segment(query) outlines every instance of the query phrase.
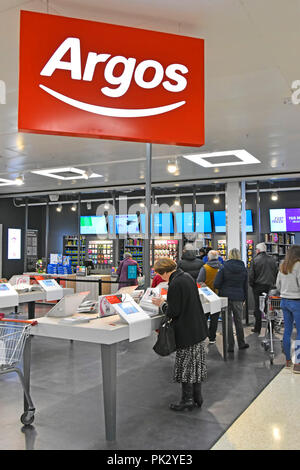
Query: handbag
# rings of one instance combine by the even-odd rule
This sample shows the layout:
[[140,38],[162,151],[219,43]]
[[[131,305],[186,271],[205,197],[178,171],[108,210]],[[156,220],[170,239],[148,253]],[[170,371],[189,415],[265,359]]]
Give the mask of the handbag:
[[161,356],[167,356],[174,352],[176,349],[175,335],[173,322],[172,319],[164,318],[161,323],[158,334],[157,340],[153,348],[156,353]]

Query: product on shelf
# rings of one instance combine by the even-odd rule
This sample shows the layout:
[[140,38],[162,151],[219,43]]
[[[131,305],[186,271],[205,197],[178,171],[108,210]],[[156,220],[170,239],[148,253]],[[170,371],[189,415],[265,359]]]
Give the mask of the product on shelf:
[[152,260],[152,246],[150,252],[150,257],[151,263],[149,264],[154,264],[154,263],[157,259],[161,257],[168,257],[176,261],[178,260],[178,240],[154,240],[154,262]]
[[287,252],[289,247],[295,243],[295,233],[266,233],[264,237],[265,238],[265,242],[267,249],[267,253],[275,256],[278,262],[279,263],[285,256]]
[[89,241],[88,246],[88,253],[89,259],[91,259],[96,267],[100,267],[111,266],[113,263],[113,241],[107,240],[97,240],[93,241]]
[[64,247],[64,256],[68,256],[70,259],[71,265],[75,270],[75,268],[78,264],[78,247],[79,249],[80,260],[79,265],[83,265],[85,259],[86,253],[86,237],[84,236],[80,236],[80,246],[78,246],[78,236],[66,235],[68,236],[64,236],[64,243],[63,241]]
[[219,252],[221,257],[222,257],[225,261],[227,256],[226,252],[227,248],[226,250],[226,240],[219,240],[218,243],[218,248],[217,248]]
[[248,268],[249,268],[253,259],[253,254],[254,244],[253,240],[247,240],[247,264]]

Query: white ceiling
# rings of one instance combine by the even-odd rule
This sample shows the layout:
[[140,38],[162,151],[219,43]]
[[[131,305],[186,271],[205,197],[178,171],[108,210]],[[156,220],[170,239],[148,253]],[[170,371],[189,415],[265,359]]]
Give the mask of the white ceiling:
[[291,83],[300,77],[298,47],[300,36],[299,26],[300,0],[184,0],[109,0],[48,0],[25,1],[11,0],[0,0],[0,79],[5,81],[7,88],[7,103],[0,105],[0,178],[12,179],[22,172],[25,176],[25,184],[21,187],[0,187],[0,194],[29,191],[45,191],[76,188],[87,185],[86,180],[65,183],[51,178],[31,174],[30,169],[75,166],[102,174],[104,178],[87,183],[98,187],[123,185],[143,182],[146,150],[145,144],[137,143],[28,134],[18,134],[17,126],[19,10],[23,9],[77,17],[204,38],[206,42],[206,144],[200,151],[205,152],[239,149],[245,149],[260,160],[260,164],[247,166],[225,167],[218,169],[199,167],[179,155],[200,152],[198,148],[153,145],[153,182],[171,181],[174,177],[165,170],[169,156],[178,156],[181,174],[174,178],[179,181],[187,180],[235,177],[251,177],[256,178],[260,175],[300,172],[299,157],[300,106],[284,104],[284,100],[291,95]]

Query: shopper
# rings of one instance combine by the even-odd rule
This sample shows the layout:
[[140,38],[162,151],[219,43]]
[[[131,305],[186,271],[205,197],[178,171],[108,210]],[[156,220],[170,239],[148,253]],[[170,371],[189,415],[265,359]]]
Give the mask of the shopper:
[[154,268],[155,272],[161,275],[163,279],[169,283],[167,298],[166,302],[161,298],[153,298],[152,302],[159,307],[164,314],[173,320],[175,332],[176,348],[176,354],[173,381],[181,384],[182,388],[182,395],[181,400],[177,403],[171,403],[170,408],[175,411],[191,410],[196,406],[201,407],[203,400],[201,390],[201,382],[207,377],[207,372],[205,350],[203,342],[207,336],[207,329],[204,314],[197,287],[195,282],[189,274],[184,272],[176,267],[176,263],[171,258],[160,258],[155,263]]
[[[134,260],[133,261],[132,256],[130,252],[125,252],[124,255],[124,259],[120,264],[116,272],[118,276],[119,280],[119,288],[131,286],[138,285],[138,281],[137,278],[138,274],[141,274],[141,270],[139,267],[138,263]],[[132,279],[132,273],[130,273],[130,269],[129,266],[136,266],[136,277]]]
[[160,284],[160,283],[164,282],[163,278],[158,274],[157,274],[153,277],[151,287],[154,288]]
[[[207,263],[208,259],[209,261],[208,254],[209,252],[213,250],[213,248],[211,247],[207,247],[206,249],[206,253],[204,257],[203,258],[204,263]],[[223,264],[224,262],[224,260],[222,256],[221,257],[219,252],[217,252],[218,254],[218,260],[220,264]]]
[[[215,278],[219,270],[222,266],[218,259],[218,252],[214,250],[210,250],[208,253],[208,261],[200,270],[197,280],[198,283],[204,283],[211,289],[216,292],[214,285]],[[216,341],[216,335],[218,324],[218,314],[216,313],[212,315],[206,314],[207,321],[210,320],[209,325],[209,343],[213,345]]]
[[233,248],[229,253],[229,260],[224,263],[224,267],[217,274],[214,282],[214,286],[218,291],[220,296],[228,298],[228,352],[234,352],[234,340],[232,316],[233,316],[236,332],[238,346],[240,350],[248,348],[249,346],[245,341],[242,321],[243,307],[243,303],[246,299],[248,286],[248,274],[244,264],[241,260],[240,250]]
[[267,255],[265,243],[260,243],[256,245],[256,256],[254,257],[249,270],[249,283],[252,288],[254,297],[254,308],[255,324],[253,330],[251,331],[259,334],[261,330],[262,320],[262,315],[259,306],[259,297],[264,293],[268,293],[271,288],[275,285],[278,270],[276,260],[271,256]]
[[199,249],[199,256],[198,254],[197,258],[203,261],[203,259],[206,255],[206,249],[207,248],[203,247]]
[[295,363],[293,369],[293,373],[300,373],[300,245],[293,245],[288,251],[284,260],[280,266],[280,269],[277,277],[276,286],[279,291],[282,298],[281,305],[284,317],[284,324],[283,345],[284,353],[286,357],[286,367],[292,367],[291,352],[291,338],[294,322],[295,322],[297,331],[295,353]]
[[204,262],[196,257],[196,252],[192,244],[187,243],[184,248],[182,258],[179,262],[178,264],[178,268],[182,269],[183,271],[188,273],[196,280],[198,276],[199,272],[199,271],[204,264]]

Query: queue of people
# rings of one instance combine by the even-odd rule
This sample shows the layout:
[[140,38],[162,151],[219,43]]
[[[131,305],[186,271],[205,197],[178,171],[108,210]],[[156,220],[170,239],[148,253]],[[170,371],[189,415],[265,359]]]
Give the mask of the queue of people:
[[[198,255],[191,244],[186,245],[178,265],[171,258],[159,258],[154,265],[155,276],[152,282],[152,288],[163,282],[168,282],[169,286],[166,301],[161,297],[156,297],[151,301],[160,308],[161,313],[173,321],[176,346],[176,353],[173,376],[174,382],[181,384],[182,391],[180,401],[170,404],[170,408],[174,411],[192,410],[196,407],[201,407],[203,402],[201,384],[207,377],[205,342],[208,336],[210,344],[215,343],[218,323],[218,315],[205,315],[199,296],[197,283],[204,283],[220,296],[228,298],[228,352],[233,353],[235,345],[233,327],[234,322],[236,333],[237,345],[240,350],[249,349],[249,344],[245,342],[244,330],[242,320],[244,302],[247,296],[248,284],[252,287],[254,299],[254,309],[255,323],[252,333],[260,333],[262,324],[262,312],[260,311],[259,298],[263,293],[268,293],[272,287],[276,286],[280,295],[284,321],[283,347],[286,360],[286,367],[293,368],[293,373],[300,374],[300,246],[296,245],[290,247],[284,260],[281,264],[278,272],[277,264],[273,257],[268,255],[265,243],[259,243],[256,247],[256,254],[248,272],[242,260],[239,249],[230,250],[228,260],[221,264],[218,251],[211,249]],[[120,284],[128,283],[128,267],[137,263],[126,253],[118,269]],[[295,322],[297,332],[295,354],[295,363],[292,362],[291,347],[291,338]],[[137,264],[137,272],[141,271]]]
[[[261,314],[257,299],[262,292],[268,293],[275,283],[281,295],[281,306],[284,317],[284,327],[283,346],[286,359],[286,367],[293,367],[293,372],[299,374],[300,370],[300,246],[295,245],[290,248],[278,272],[277,265],[273,258],[267,254],[265,243],[259,243],[256,247],[256,255],[249,271],[249,276],[238,249],[232,249],[229,253],[229,259],[221,265],[218,259],[218,251],[210,250],[207,255],[207,263],[200,259],[202,263],[197,278],[195,275],[196,255],[191,245],[186,246],[182,260],[177,266],[175,262],[168,258],[162,258],[156,261],[154,267],[155,272],[162,280],[169,283],[168,293],[166,301],[161,297],[154,298],[151,302],[160,307],[161,312],[173,321],[176,341],[176,353],[173,377],[174,382],[181,383],[182,392],[180,401],[170,404],[170,408],[174,411],[192,410],[196,407],[201,407],[203,402],[201,383],[207,378],[207,368],[204,342],[208,336],[210,342],[214,342],[217,328],[212,320],[219,315],[211,315],[209,329],[207,323],[198,292],[197,282],[204,283],[220,296],[228,298],[228,352],[234,352],[233,321],[235,325],[237,342],[239,350],[249,349],[249,345],[245,340],[242,318],[243,304],[247,296],[248,282],[252,288],[255,301],[255,325],[252,331],[259,334],[261,327]],[[291,338],[294,322],[297,330],[295,364],[292,363],[291,352]]]

